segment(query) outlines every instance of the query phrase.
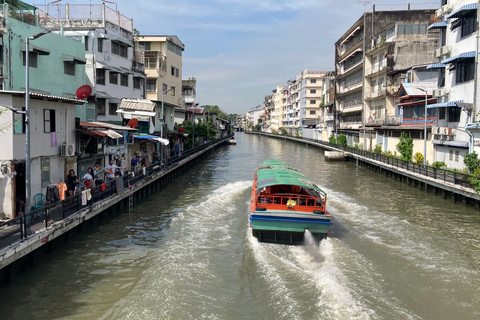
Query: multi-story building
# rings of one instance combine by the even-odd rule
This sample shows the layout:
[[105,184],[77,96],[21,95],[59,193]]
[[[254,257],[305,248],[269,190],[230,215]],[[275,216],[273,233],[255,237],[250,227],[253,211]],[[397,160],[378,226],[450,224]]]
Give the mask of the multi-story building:
[[310,126],[316,127],[316,125],[319,121],[320,109],[323,103],[323,91],[322,80],[327,71],[310,71],[307,69],[301,72],[301,84],[300,107],[300,111],[301,127],[304,128]]
[[335,90],[335,73],[332,71],[328,71],[322,78],[322,91],[323,95],[322,100],[317,128],[320,133],[319,139],[324,141],[328,141],[329,137],[331,136],[334,129],[335,119],[334,96]]
[[434,52],[439,62],[429,67],[438,69],[438,88],[432,93],[439,98],[437,103],[428,105],[428,109],[436,111],[438,125],[432,128],[434,151],[434,161],[440,161],[452,168],[464,168],[463,155],[473,151],[473,141],[468,134],[468,124],[477,121],[478,113],[480,109],[478,101],[478,69],[476,70],[476,61],[478,61],[479,23],[478,1],[458,0],[442,0],[440,9],[436,10],[436,18],[438,22],[429,26],[429,31],[440,30],[439,38],[439,48]]
[[144,35],[139,37],[139,44],[143,46],[145,50],[145,69],[147,77],[146,98],[152,100],[163,101],[164,111],[164,118],[170,116],[173,118],[177,108],[185,109],[185,105],[182,96],[182,56],[184,49],[184,45],[177,36],[157,35]]
[[[263,131],[268,132],[272,132],[271,123],[272,117],[274,110],[273,95],[267,95],[269,96],[265,96],[264,100],[265,112],[265,118],[266,120],[264,126]],[[273,90],[273,93],[275,93],[275,90]]]
[[272,131],[276,131],[278,132],[282,126],[283,112],[283,102],[284,104],[283,93],[284,85],[277,85],[276,89],[271,92],[273,92],[272,97],[274,107],[273,110],[271,117],[271,129]]
[[[376,11],[375,6],[369,12],[365,12],[335,44],[335,59],[336,77],[335,106],[339,114],[339,132],[346,134],[349,144],[362,143],[368,148],[372,146],[366,138],[365,126],[369,124],[373,127],[402,124],[395,120],[394,96],[396,92],[391,88],[399,88],[398,73],[409,69],[414,66],[432,63],[432,58],[437,39],[427,34],[427,26],[433,22],[434,9],[409,10],[385,11]],[[376,133],[368,132],[370,137]]]
[[[63,35],[84,44],[85,69],[86,75],[85,84],[89,84],[93,89],[92,95],[87,98],[88,102],[85,107],[77,108],[77,116],[83,121],[101,121],[116,124],[122,124],[122,116],[117,110],[122,98],[145,98],[144,85],[145,79],[142,48],[135,45],[133,33],[133,21],[103,4],[72,5],[56,3],[52,5],[39,5],[36,11],[39,21],[39,25],[44,28]],[[65,56],[65,63],[79,61],[74,57]]]

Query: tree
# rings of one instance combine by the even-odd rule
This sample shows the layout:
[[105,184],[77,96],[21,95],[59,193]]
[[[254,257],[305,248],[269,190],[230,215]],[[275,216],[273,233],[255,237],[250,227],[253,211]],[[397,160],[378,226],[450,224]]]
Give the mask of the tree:
[[464,157],[464,163],[470,173],[476,172],[475,171],[476,169],[480,167],[480,161],[478,158],[478,156],[475,151],[474,152],[467,154]]
[[412,161],[413,147],[413,138],[409,137],[407,133],[406,132],[402,132],[399,143],[396,146],[397,150],[401,155],[401,159],[407,161]]
[[340,134],[337,138],[337,144],[340,145],[347,146],[347,139],[345,134]]
[[216,105],[204,105],[200,107],[202,107],[205,108],[205,112],[208,113],[213,113],[217,114],[217,117],[221,119],[227,119],[228,115],[219,107]]

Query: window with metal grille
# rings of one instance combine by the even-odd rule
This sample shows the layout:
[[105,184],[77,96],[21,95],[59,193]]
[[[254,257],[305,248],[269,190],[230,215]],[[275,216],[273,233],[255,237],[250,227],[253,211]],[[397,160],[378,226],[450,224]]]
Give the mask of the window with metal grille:
[[105,69],[96,69],[96,83],[101,85],[105,85]]
[[42,188],[48,187],[48,186],[50,183],[50,159],[48,158],[42,158],[41,161],[41,174]]
[[112,84],[118,84],[118,73],[111,71],[109,71],[109,82]]
[[75,62],[71,61],[64,61],[64,74],[69,75],[75,76]]
[[97,115],[105,115],[105,106],[106,102],[105,99],[101,98],[98,98],[96,103]]
[[117,103],[109,103],[109,115],[116,115],[117,111]]
[[128,74],[122,74],[121,77],[121,86],[127,86],[127,88],[129,84],[128,83],[128,78],[129,78]]

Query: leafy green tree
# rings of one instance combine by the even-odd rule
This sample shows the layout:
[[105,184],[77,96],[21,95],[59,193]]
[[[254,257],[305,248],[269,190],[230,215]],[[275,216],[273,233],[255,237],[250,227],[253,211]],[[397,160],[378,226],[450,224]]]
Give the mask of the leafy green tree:
[[475,193],[480,194],[480,167],[477,167],[473,172],[472,177],[470,177],[470,181],[472,188],[477,192]]
[[334,134],[333,132],[329,138],[329,142],[335,144],[336,142],[336,138]]
[[376,144],[373,150],[373,152],[377,154],[381,154],[382,152],[382,148],[380,144]]
[[213,113],[217,114],[217,117],[221,119],[225,119],[226,120],[228,116],[221,108],[216,105],[203,105],[202,108],[205,108],[205,112],[208,113]]
[[403,131],[399,142],[396,146],[397,150],[401,155],[401,159],[407,161],[412,161],[413,147],[413,138],[409,137],[407,133]]
[[340,134],[337,139],[337,143],[340,145],[347,146],[347,139],[345,134]]
[[480,167],[480,161],[478,158],[478,156],[475,151],[474,152],[467,154],[464,157],[464,163],[470,173],[473,173],[476,169]]

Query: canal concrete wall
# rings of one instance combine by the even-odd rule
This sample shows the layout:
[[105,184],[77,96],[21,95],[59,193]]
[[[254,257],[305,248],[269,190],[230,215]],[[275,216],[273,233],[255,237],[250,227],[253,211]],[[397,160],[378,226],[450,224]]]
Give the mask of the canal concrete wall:
[[456,203],[477,207],[480,211],[480,196],[471,188],[439,179],[436,179],[420,173],[416,173],[393,165],[378,161],[338,148],[331,144],[327,144],[322,141],[307,140],[300,137],[296,137],[285,135],[272,134],[260,132],[245,132],[248,134],[254,134],[276,139],[292,141],[310,146],[315,146],[332,153],[344,154],[346,160],[356,162],[358,166],[363,166],[370,169],[375,172],[380,173],[413,186],[435,194],[445,199],[450,199]]
[[0,285],[11,282],[16,276],[33,265],[46,254],[52,252],[55,242],[63,241],[73,230],[78,228],[102,213],[110,211],[118,211],[139,199],[146,197],[167,185],[184,172],[191,169],[192,166],[201,160],[206,156],[214,152],[219,146],[228,144],[228,138],[212,144],[193,154],[180,160],[173,165],[151,175],[138,182],[131,188],[125,189],[122,193],[114,195],[91,205],[60,221],[54,222],[48,227],[38,231],[22,241],[18,241],[12,244],[0,251]]

